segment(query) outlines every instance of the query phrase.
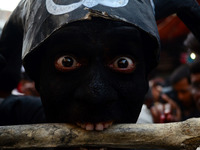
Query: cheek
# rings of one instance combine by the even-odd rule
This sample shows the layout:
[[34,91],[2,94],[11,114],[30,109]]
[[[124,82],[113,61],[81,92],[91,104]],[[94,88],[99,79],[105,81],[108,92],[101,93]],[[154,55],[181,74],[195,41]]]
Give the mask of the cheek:
[[117,91],[120,91],[118,92],[120,95],[120,97],[124,97],[125,99],[125,96],[128,100],[132,99],[130,100],[135,101],[139,99],[141,100],[144,96],[146,93],[148,89],[148,82],[145,82],[144,79],[143,80],[144,82],[143,82],[136,80],[129,81],[128,83],[124,83],[124,82],[118,86],[117,87]]
[[139,99],[143,98],[146,93],[148,90],[148,81],[146,77],[147,75],[145,73],[144,67],[139,67],[141,68],[137,68],[134,73],[129,76],[128,76],[123,80],[119,80],[118,78],[118,85],[115,85],[115,86],[119,92],[120,93],[121,93],[123,97],[131,97],[134,99],[132,100],[139,98]]
[[61,78],[59,76],[55,70],[55,68],[53,64],[53,60],[52,62],[48,62],[48,60],[44,60],[41,66],[40,76],[39,89],[40,95],[46,99],[53,98],[51,97],[56,97],[56,96],[61,94],[59,93],[66,89],[66,88],[67,87],[63,86],[63,82]]
[[52,74],[47,75],[49,76],[44,76],[41,78],[40,85],[40,94],[44,96],[42,97],[45,97],[45,99],[56,101],[58,101],[63,98],[69,97],[70,93],[72,93],[73,90],[75,85],[76,85],[76,79],[70,80],[70,78],[65,77],[60,77],[59,75],[50,73]]

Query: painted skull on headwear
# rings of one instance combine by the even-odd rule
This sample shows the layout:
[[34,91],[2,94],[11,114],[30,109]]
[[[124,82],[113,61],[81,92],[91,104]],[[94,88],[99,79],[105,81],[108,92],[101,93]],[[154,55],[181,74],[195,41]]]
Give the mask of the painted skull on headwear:
[[46,6],[49,13],[53,15],[60,15],[71,12],[72,11],[73,11],[83,5],[84,6],[90,8],[91,8],[97,5],[101,5],[109,7],[117,8],[118,7],[123,7],[127,5],[129,1],[130,0],[100,0],[102,1],[94,0],[81,0],[80,2],[76,2],[71,4],[65,5],[61,5],[55,4],[53,0],[46,0]]

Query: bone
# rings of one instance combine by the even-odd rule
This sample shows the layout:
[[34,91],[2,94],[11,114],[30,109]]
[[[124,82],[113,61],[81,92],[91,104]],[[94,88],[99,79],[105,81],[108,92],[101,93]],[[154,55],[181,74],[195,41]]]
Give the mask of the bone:
[[200,118],[195,118],[182,122],[175,123],[157,124],[123,124],[113,125],[109,128],[102,131],[87,131],[77,126],[68,124],[40,124],[32,125],[10,126],[0,126],[0,149],[5,148],[41,148],[64,147],[86,147],[90,149],[102,148],[143,148],[162,149],[160,148],[171,150],[195,150],[199,147],[200,143]]

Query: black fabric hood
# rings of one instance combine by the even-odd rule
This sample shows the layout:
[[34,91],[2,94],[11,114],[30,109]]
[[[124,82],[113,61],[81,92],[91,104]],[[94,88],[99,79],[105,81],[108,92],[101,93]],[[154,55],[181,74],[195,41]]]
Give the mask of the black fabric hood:
[[150,35],[159,45],[159,37],[153,11],[151,4],[149,0],[96,0],[22,0],[17,9],[21,11],[21,15],[23,22],[24,32],[22,58],[24,58],[28,53],[32,51],[46,39],[54,32],[59,29],[63,26],[72,22],[80,20],[89,20],[93,16],[95,16],[113,20],[118,20],[126,22],[134,25]]

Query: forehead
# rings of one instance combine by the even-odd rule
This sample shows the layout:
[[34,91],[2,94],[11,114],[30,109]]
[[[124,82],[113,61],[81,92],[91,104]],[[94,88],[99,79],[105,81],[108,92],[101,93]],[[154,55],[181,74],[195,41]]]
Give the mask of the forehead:
[[[144,31],[141,31],[134,26],[130,25],[130,24],[117,21],[113,21],[99,18],[94,18],[96,19],[92,19],[92,21],[80,21],[72,23],[63,27],[56,32],[51,37],[52,39],[56,39],[56,40],[60,38],[67,38],[72,39],[70,38],[76,37],[76,39],[80,37],[82,38],[84,35],[84,37],[101,38],[103,35],[103,39],[108,36],[110,35],[110,36],[114,35],[113,39],[114,38],[118,35],[119,36],[127,35],[127,37],[130,37],[130,40],[135,37],[138,37]],[[137,39],[139,38],[134,38]]]
[[186,77],[182,79],[173,85],[174,88],[181,89],[185,88],[189,86],[190,86],[190,85],[187,78]]
[[76,50],[79,53],[86,53],[101,51],[106,49],[110,51],[108,52],[116,53],[120,51],[124,51],[125,53],[129,51],[131,53],[142,53],[142,36],[143,32],[142,32],[135,27],[121,22],[115,21],[110,21],[95,19],[97,20],[89,21],[82,21],[74,23],[73,23],[62,28],[53,34],[48,40],[46,46],[54,51],[54,53],[57,53],[65,51],[67,52],[73,50],[73,53],[76,53]]

